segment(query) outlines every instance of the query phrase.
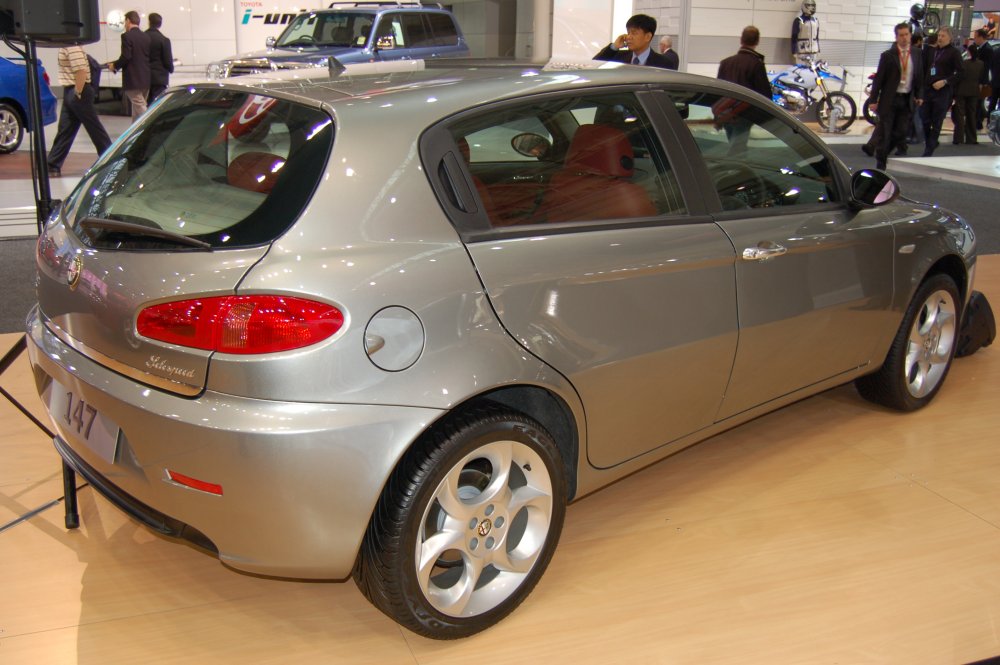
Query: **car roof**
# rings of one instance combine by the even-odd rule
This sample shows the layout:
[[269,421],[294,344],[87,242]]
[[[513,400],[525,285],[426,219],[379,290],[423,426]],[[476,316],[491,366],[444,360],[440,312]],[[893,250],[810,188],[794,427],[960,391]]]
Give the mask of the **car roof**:
[[226,79],[225,87],[250,87],[258,93],[272,93],[314,105],[327,105],[347,115],[375,100],[381,105],[404,105],[413,116],[425,115],[433,120],[479,105],[535,94],[613,85],[640,85],[674,82],[689,86],[704,86],[747,93],[747,89],[715,79],[651,67],[636,67],[619,63],[591,61],[539,64],[535,63],[454,59],[442,59],[425,63],[417,61],[347,65],[345,72],[331,77],[325,69],[307,69]]

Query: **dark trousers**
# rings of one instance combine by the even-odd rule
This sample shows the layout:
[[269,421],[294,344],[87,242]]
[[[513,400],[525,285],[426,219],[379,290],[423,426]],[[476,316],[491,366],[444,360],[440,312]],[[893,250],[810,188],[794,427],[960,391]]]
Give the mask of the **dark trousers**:
[[57,133],[48,157],[48,164],[55,168],[61,168],[82,123],[99,155],[103,153],[112,143],[111,139],[100,121],[94,106],[95,92],[88,83],[80,99],[76,97],[74,85],[65,86]]
[[943,122],[948,113],[952,100],[952,91],[949,85],[939,90],[928,89],[921,110],[922,121],[924,125],[925,145],[925,152],[933,151],[938,145]]
[[147,95],[147,101],[150,105],[154,101],[169,87],[165,84],[152,83],[150,87],[149,91]]
[[905,147],[906,143],[906,137],[911,125],[912,113],[912,94],[894,94],[891,110],[887,113],[879,112],[876,131],[878,135],[875,150],[877,164],[880,168],[884,168],[889,151],[894,148]]
[[976,129],[977,117],[977,106],[982,106],[979,96],[959,96],[955,98],[954,109],[954,122],[953,143],[957,144],[964,143],[977,144],[977,133]]

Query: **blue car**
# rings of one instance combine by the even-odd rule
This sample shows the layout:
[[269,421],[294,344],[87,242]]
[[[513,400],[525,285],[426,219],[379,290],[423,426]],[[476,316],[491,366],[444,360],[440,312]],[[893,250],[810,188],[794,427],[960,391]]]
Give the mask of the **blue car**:
[[333,57],[343,64],[348,64],[395,60],[453,58],[469,57],[470,50],[454,15],[446,9],[422,5],[417,1],[345,7],[306,11],[295,17],[277,39],[268,37],[266,50],[241,54],[209,65],[205,74],[212,79],[271,72],[277,70],[327,66],[329,58]]
[[[0,154],[10,153],[17,150],[22,140],[25,129],[31,130],[28,111],[27,80],[27,71],[24,63],[0,57]],[[39,64],[42,115],[44,124],[48,125],[56,121],[56,99],[49,87],[48,76],[43,67]]]

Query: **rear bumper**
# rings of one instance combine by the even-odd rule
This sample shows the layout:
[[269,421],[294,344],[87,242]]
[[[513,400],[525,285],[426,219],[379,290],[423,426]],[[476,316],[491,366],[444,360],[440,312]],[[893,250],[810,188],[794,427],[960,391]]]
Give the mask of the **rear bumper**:
[[[346,578],[350,573],[372,511],[389,474],[408,445],[440,415],[438,410],[392,406],[271,402],[208,392],[194,399],[164,393],[114,373],[67,346],[45,328],[34,309],[28,319],[28,353],[39,391],[47,405],[54,385],[63,386],[120,428],[113,462],[92,449],[58,414],[49,414],[56,433],[56,447],[64,459],[114,504],[156,531],[216,549],[221,560],[232,567],[254,573],[299,578]],[[167,470],[222,486],[222,496],[183,487],[167,478]]]

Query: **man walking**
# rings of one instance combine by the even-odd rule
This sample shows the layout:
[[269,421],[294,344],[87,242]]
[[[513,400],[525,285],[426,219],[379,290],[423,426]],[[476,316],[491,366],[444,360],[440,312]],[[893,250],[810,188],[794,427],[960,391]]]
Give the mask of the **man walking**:
[[123,78],[123,93],[131,102],[131,116],[133,121],[145,112],[147,105],[146,99],[149,92],[151,75],[150,66],[150,41],[148,36],[139,29],[140,18],[137,12],[133,10],[125,13],[125,30],[121,37],[121,53],[119,59],[107,64],[111,72],[121,71]]
[[151,102],[164,92],[169,83],[169,75],[174,71],[172,51],[170,39],[163,35],[160,29],[162,25],[162,16],[157,13],[150,13],[148,17],[149,27],[145,33],[149,38],[150,49],[149,53],[150,73],[151,71],[150,86],[147,101]]
[[886,169],[889,150],[895,146],[902,148],[905,144],[914,109],[922,104],[923,68],[918,52],[911,49],[911,30],[908,22],[895,25],[895,45],[881,54],[873,83],[869,106],[878,116],[877,132],[878,140],[874,147],[877,168]]
[[94,104],[96,91],[91,81],[91,72],[86,53],[80,45],[60,48],[58,54],[58,81],[64,86],[63,99],[57,133],[54,139],[52,148],[48,156],[48,172],[56,177],[61,176],[61,168],[82,123],[99,155],[103,153],[112,143],[97,114]]
[[950,27],[944,26],[939,29],[935,46],[924,50],[924,102],[921,108],[921,114],[924,126],[925,142],[924,157],[932,156],[938,145],[943,122],[952,104],[955,88],[962,70],[962,56],[952,44],[952,35]]
[[627,33],[617,36],[615,41],[607,46],[594,56],[594,60],[615,61],[629,64],[651,66],[669,69],[670,62],[667,58],[650,48],[657,26],[656,18],[643,14],[635,14],[626,23]]

